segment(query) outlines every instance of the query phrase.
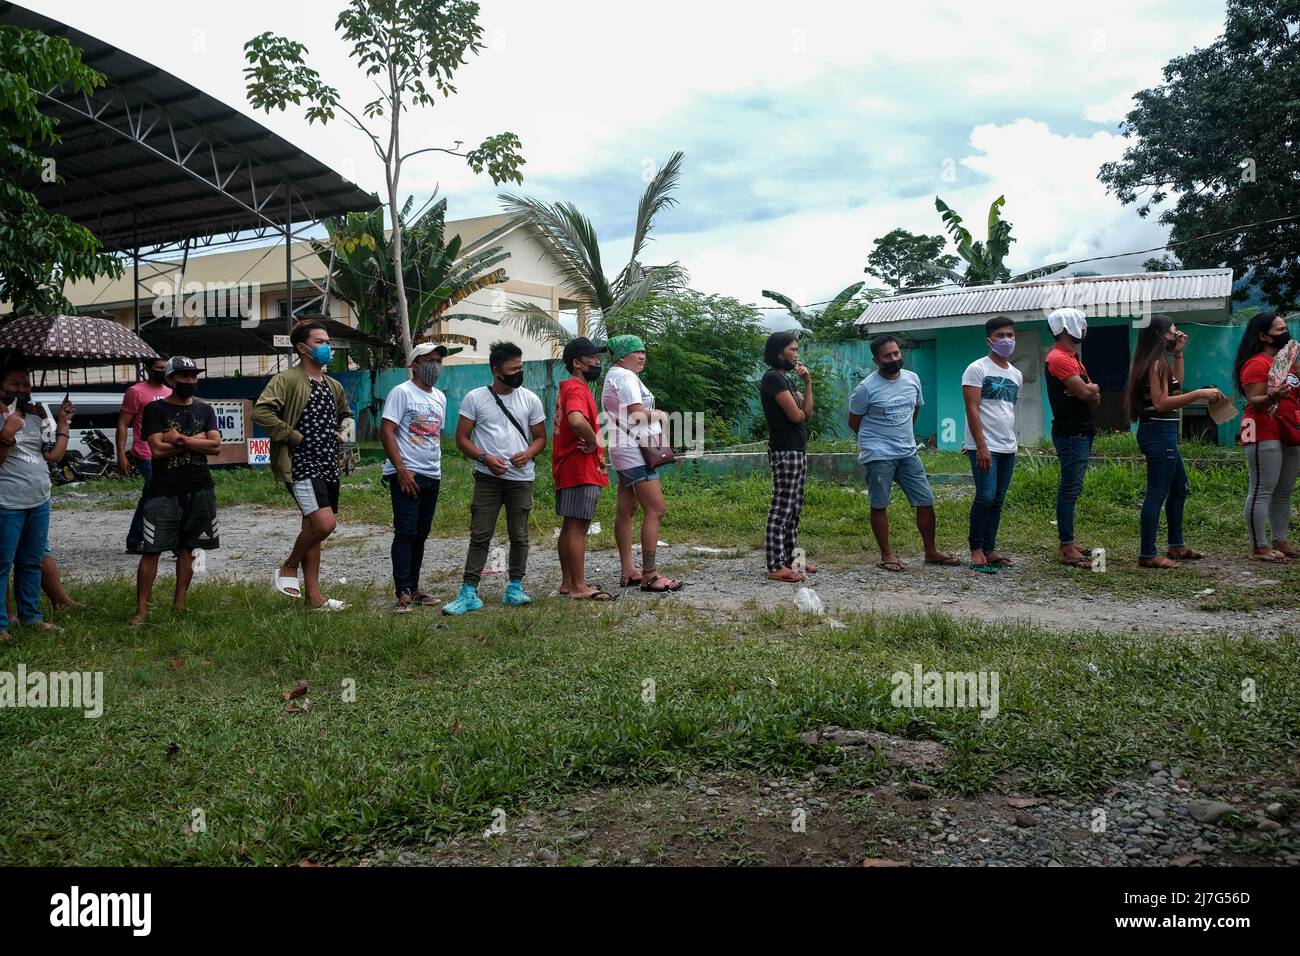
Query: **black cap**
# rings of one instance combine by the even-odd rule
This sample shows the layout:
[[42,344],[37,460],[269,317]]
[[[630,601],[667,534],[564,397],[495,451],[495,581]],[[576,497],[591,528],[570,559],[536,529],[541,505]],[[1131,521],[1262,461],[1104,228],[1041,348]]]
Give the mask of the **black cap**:
[[564,347],[562,359],[565,367],[569,368],[574,359],[585,356],[602,354],[609,350],[604,346],[597,346],[587,338],[579,336],[569,340]]
[[204,370],[199,368],[193,360],[187,357],[178,355],[175,355],[166,361],[164,372],[165,377],[166,377],[178,372],[185,372],[197,374],[202,374]]

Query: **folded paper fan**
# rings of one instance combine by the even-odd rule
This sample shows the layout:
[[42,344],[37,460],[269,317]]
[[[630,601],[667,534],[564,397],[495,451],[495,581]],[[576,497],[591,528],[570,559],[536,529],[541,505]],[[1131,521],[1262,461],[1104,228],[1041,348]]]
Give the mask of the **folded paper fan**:
[[[1295,366],[1300,353],[1300,342],[1292,340],[1280,349],[1275,357],[1268,376],[1268,388],[1270,392],[1274,391],[1291,381],[1295,385]],[[1275,404],[1269,408],[1269,414],[1274,414],[1278,406]]]

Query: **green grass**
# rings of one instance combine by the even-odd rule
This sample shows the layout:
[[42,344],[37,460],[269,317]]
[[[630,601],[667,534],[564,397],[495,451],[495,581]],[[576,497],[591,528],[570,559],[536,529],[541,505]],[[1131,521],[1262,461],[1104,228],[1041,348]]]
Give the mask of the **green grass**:
[[[63,635],[20,634],[16,645],[0,650],[0,669],[104,670],[107,701],[103,717],[89,721],[76,712],[26,709],[0,712],[0,773],[5,781],[0,827],[0,863],[114,865],[348,862],[377,847],[425,842],[452,831],[481,832],[495,806],[512,815],[594,786],[672,781],[709,768],[791,774],[838,757],[799,743],[794,735],[827,722],[941,740],[953,753],[951,764],[928,781],[947,793],[967,793],[992,786],[1008,770],[1033,792],[1095,793],[1154,757],[1228,776],[1276,768],[1293,750],[1300,725],[1300,646],[1291,634],[1273,641],[1212,638],[1197,641],[1049,633],[1023,626],[979,625],[939,615],[849,617],[845,631],[816,626],[787,610],[752,609],[730,624],[684,607],[622,603],[600,608],[541,597],[529,608],[449,620],[436,613],[308,615],[257,585],[200,583],[182,619],[163,609],[139,631],[121,624],[125,579],[78,588],[96,608],[72,617]],[[998,670],[1002,714],[982,721],[975,710],[907,710],[891,707],[889,674],[918,663],[926,670]],[[304,678],[312,682],[310,713],[285,714],[279,693]],[[868,763],[838,774],[836,786],[870,785],[879,767]],[[1258,704],[1242,703],[1239,688],[1246,677],[1258,682]],[[206,833],[184,833],[197,807],[207,815]],[[645,679],[656,681],[654,707],[641,701]],[[355,680],[356,702],[342,701],[341,686]]]

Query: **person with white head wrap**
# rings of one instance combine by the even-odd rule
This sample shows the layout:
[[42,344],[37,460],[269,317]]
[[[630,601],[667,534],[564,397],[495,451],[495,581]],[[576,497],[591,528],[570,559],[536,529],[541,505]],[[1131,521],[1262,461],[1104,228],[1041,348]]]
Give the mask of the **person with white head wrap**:
[[1091,382],[1077,352],[1087,332],[1087,318],[1079,309],[1059,308],[1048,315],[1048,325],[1056,341],[1045,362],[1045,383],[1053,415],[1052,438],[1060,464],[1061,473],[1056,500],[1056,509],[1060,559],[1063,564],[1086,569],[1091,566],[1090,553],[1075,542],[1074,521],[1076,502],[1082,490],[1095,432],[1092,409],[1100,403],[1100,386]]

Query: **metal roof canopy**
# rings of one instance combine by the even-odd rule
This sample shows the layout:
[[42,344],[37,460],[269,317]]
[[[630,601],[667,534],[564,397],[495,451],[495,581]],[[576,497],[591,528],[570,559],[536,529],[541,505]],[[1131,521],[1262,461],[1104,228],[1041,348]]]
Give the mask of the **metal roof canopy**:
[[[196,355],[288,355],[286,348],[274,346],[274,336],[285,334],[283,326],[276,320],[263,320],[255,323],[208,324],[193,326],[145,326],[138,334],[154,349],[171,355],[180,354],[192,357]],[[386,343],[337,320],[314,318],[310,320],[321,324],[333,339],[345,340],[351,345],[362,345],[373,348],[386,347]]]
[[286,222],[312,221],[379,206],[377,199],[252,119],[162,69],[69,26],[9,2],[0,2],[0,22],[65,38],[82,52],[85,64],[106,75],[107,83],[91,95],[60,88],[41,94],[41,109],[57,119],[61,143],[37,151],[53,159],[59,182],[26,182],[43,207],[91,229],[108,251],[125,251],[146,246],[260,229],[284,232]]
[[865,334],[903,327],[913,331],[979,325],[995,315],[1006,315],[1014,320],[1044,320],[1052,309],[1064,307],[1079,308],[1091,317],[1131,316],[1156,312],[1180,312],[1203,311],[1217,313],[1220,321],[1227,321],[1231,314],[1232,272],[1229,268],[1095,276],[1082,276],[980,286],[947,288],[885,297],[872,301],[855,323]]

